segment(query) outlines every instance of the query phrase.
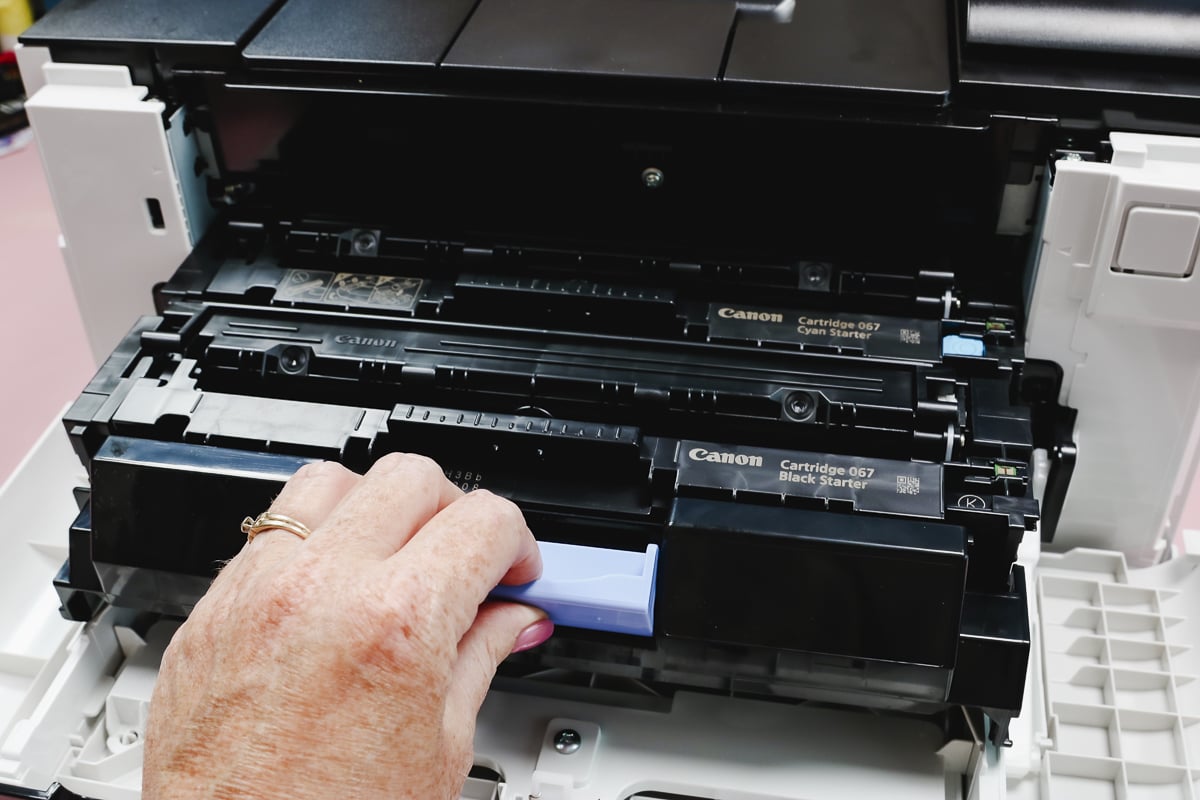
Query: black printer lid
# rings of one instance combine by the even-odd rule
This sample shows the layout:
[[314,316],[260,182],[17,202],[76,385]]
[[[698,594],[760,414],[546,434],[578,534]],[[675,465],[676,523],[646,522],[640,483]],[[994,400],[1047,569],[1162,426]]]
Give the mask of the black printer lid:
[[347,0],[331,6],[311,0],[195,3],[179,0],[64,0],[59,8],[28,30],[22,41],[52,48],[56,60],[78,61],[106,50],[143,48],[150,64],[201,69],[229,67],[219,50],[240,49],[241,65],[250,70],[319,70],[428,77],[431,72],[470,77],[507,72],[612,79],[649,78],[717,87],[721,84],[813,90],[823,94],[875,95],[926,106],[940,107],[948,101],[952,85],[947,7],[941,0],[846,0],[835,4],[721,0]]
[[[462,80],[520,72],[525,80],[541,76],[605,79],[654,79],[718,89],[721,85],[766,86],[839,93],[880,95],[927,106],[944,106],[951,91],[946,6],[939,0],[856,0],[834,4],[754,4],[725,0],[486,0],[442,3],[438,0],[354,0],[339,5],[335,19],[316,11],[315,0],[290,0],[244,51],[245,62],[251,67],[302,68],[319,64],[330,69],[358,69],[367,65],[382,74],[422,66]],[[392,29],[404,29],[399,35],[383,35]]]
[[346,89],[497,96],[525,96],[671,103],[687,97],[711,104],[759,103],[787,112],[817,103],[879,109],[883,115],[966,113],[1085,119],[1148,132],[1191,133],[1192,105],[1200,96],[1200,10],[1186,0],[839,0],[835,4],[768,0],[348,0],[332,5],[312,0],[65,0],[21,38],[25,44],[50,47],[55,61],[129,64],[136,80],[165,95],[176,75],[221,73],[229,83],[294,86],[319,82]]
[[1111,126],[1165,133],[1195,133],[1162,124],[1165,120],[1194,118],[1194,111],[1187,111],[1200,96],[1200,6],[1189,0],[969,0],[960,6],[960,30],[957,68],[959,97],[989,106],[1100,117]]
[[1192,0],[1002,0],[973,0],[968,5],[965,32],[968,43],[1064,51],[1188,58],[1200,57],[1200,7]]
[[321,0],[293,0],[285,3],[243,52],[247,63],[260,66],[351,68],[391,66],[437,66],[475,7],[476,0],[359,0],[337,4],[331,14],[331,6]]
[[51,46],[77,41],[117,44],[160,45],[166,46],[199,45],[216,48],[232,48],[244,44],[257,25],[279,5],[278,0],[206,0],[202,3],[191,0],[107,0],[103,3],[85,0],[66,0],[22,35],[24,44]]
[[178,63],[205,65],[224,69],[237,62],[241,49],[280,4],[279,0],[105,0],[64,0],[23,34],[20,39],[23,45],[49,47],[55,61],[128,65],[138,84],[153,85],[163,69]]

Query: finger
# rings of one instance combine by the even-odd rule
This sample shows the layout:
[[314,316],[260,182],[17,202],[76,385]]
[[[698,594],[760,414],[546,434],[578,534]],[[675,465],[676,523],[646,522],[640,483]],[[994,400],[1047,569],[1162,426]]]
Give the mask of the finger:
[[553,632],[554,626],[542,611],[525,605],[505,602],[489,602],[480,607],[474,623],[463,637],[458,648],[458,657],[452,672],[446,704],[446,729],[453,730],[475,719],[499,664],[511,653],[532,648],[544,642]]
[[[334,462],[315,462],[304,465],[289,479],[271,505],[268,511],[289,517],[305,525],[311,532],[319,529],[341,500],[362,480],[360,476]],[[255,536],[244,548],[235,561],[251,561],[256,570],[285,558],[302,543],[301,538],[284,529],[267,529]],[[223,572],[236,567],[236,563],[232,562]]]
[[435,462],[426,457],[410,454],[389,454],[380,459],[328,515],[320,529],[315,531],[309,541],[313,549],[346,551],[383,560],[403,547],[413,534],[444,508],[462,496],[462,491],[448,480]]
[[541,573],[541,555],[519,509],[512,503],[483,490],[472,492],[448,506],[427,523],[392,560],[404,568],[395,570],[396,579],[407,586],[414,572],[419,576],[439,619],[446,619],[447,633],[457,643],[472,625],[479,606],[499,582],[517,585],[535,580]]

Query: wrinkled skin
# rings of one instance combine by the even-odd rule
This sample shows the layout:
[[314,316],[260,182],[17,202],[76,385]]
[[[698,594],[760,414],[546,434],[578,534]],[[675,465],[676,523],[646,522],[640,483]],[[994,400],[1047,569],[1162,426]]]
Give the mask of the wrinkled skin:
[[431,460],[411,455],[391,455],[380,460],[364,477],[330,463],[307,465],[288,482],[270,509],[303,522],[314,532],[306,541],[278,528],[258,534],[224,569],[166,650],[151,706],[146,739],[143,789],[145,800],[228,797],[326,798],[330,796],[457,798],[471,765],[475,717],[499,662],[512,651],[540,644],[553,628],[540,611],[519,604],[483,602],[496,583],[524,584],[540,575],[541,560],[534,540],[516,506],[481,490],[464,495]]

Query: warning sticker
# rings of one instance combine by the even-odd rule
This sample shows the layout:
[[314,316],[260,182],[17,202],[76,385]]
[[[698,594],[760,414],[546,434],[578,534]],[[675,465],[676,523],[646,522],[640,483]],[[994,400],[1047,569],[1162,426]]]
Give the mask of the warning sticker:
[[288,270],[279,284],[275,297],[277,301],[314,303],[405,311],[411,310],[419,297],[424,281],[416,278],[355,273],[292,269]]
[[289,270],[280,284],[276,294],[277,300],[318,302],[323,300],[335,273],[328,272],[301,270]]

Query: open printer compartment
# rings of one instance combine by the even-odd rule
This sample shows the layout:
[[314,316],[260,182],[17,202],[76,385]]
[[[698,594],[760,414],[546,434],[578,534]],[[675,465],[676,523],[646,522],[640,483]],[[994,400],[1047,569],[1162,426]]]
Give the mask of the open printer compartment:
[[[1169,596],[1101,585],[1137,582],[1121,561],[1101,577],[1034,579],[1040,545],[1119,548],[1139,567],[1168,555],[1194,462],[1197,363],[1189,225],[1200,204],[1194,140],[1112,133],[1086,93],[1059,98],[1078,118],[1050,116],[1040,93],[1025,107],[1006,88],[974,83],[953,103],[950,82],[930,79],[955,53],[898,65],[891,84],[863,85],[851,71],[831,81],[769,57],[794,50],[803,27],[730,2],[687,5],[704,20],[628,74],[588,61],[560,69],[505,60],[529,49],[494,1],[406,21],[447,37],[442,49],[386,61],[366,15],[347,15],[358,34],[314,38],[295,0],[277,10],[244,3],[207,42],[163,30],[86,35],[79,8],[31,30],[22,59],[48,81],[29,103],[61,209],[77,292],[111,294],[116,304],[83,308],[91,330],[106,331],[100,371],[63,417],[71,445],[87,474],[55,584],[64,617],[88,624],[63,640],[123,669],[105,709],[79,724],[59,769],[31,771],[15,738],[13,784],[52,773],[83,797],[136,796],[137,738],[159,648],[240,543],[239,520],[265,507],[288,475],[307,460],[334,459],[360,471],[393,450],[430,454],[463,489],[486,488],[517,501],[541,541],[649,555],[654,576],[649,630],[565,625],[544,648],[509,659],[485,714],[514,715],[525,692],[533,715],[580,695],[610,703],[613,729],[638,728],[634,709],[670,710],[664,730],[727,708],[789,727],[812,715],[896,766],[916,764],[951,797],[949,773],[967,774],[962,793],[978,790],[1005,744],[1013,787],[1037,772],[1041,749],[1075,720],[1117,719],[1117,685],[1169,685],[1165,698],[1185,697],[1175,641],[1154,640],[1166,678],[1132,678],[1111,660],[1150,650],[1124,643],[1119,622],[1165,632],[1167,623],[1125,620],[1121,597],[1167,609]],[[1191,792],[1191,713],[1180,701],[1170,722],[1133,717],[1112,731],[1173,730],[1181,757],[1164,774],[1151,756],[1112,766],[1120,752],[1046,755],[1043,790],[1093,778],[1122,788],[1167,785]],[[1109,619],[1066,655],[1096,658],[1099,668],[1063,676],[1063,654],[1037,643],[1040,626]],[[63,202],[80,184],[57,163],[112,176],[106,201]],[[86,120],[121,156],[87,161],[72,145]],[[1099,611],[1047,615],[1046,606],[1088,596]],[[955,37],[951,29],[894,28],[925,43]],[[1133,118],[1129,130],[1178,133],[1180,123]],[[996,53],[964,42],[962,70]],[[149,522],[185,503],[168,537]],[[509,746],[481,722],[480,752]],[[136,291],[147,314],[113,320]],[[933,3],[877,12],[927,18]],[[571,3],[576,38],[593,4]],[[648,46],[625,28],[610,34],[641,53]],[[533,1],[508,3],[517,17],[535,12]]]
[[[950,702],[990,710],[1001,740],[1007,716],[1019,710],[1029,642],[1023,569],[1013,567],[1019,542],[1038,522],[1034,472],[1061,499],[1071,468],[1053,364],[1025,364],[1022,289],[1041,172],[1012,139],[1050,140],[1036,124],[979,126],[787,118],[744,122],[713,111],[587,110],[545,103],[517,112],[488,102],[265,88],[214,89],[190,83],[223,156],[225,210],[173,278],[157,288],[158,316],[138,323],[65,419],[93,481],[90,501],[72,531],[72,558],[59,583],[70,614],[88,619],[101,601],[158,613],[186,614],[219,561],[236,552],[243,509],[261,506],[303,459],[332,458],[361,471],[384,453],[409,449],[435,457],[464,488],[484,487],[516,499],[544,540],[639,551],[660,547],[652,636],[638,639],[565,631],[523,668],[565,665],[723,691],[801,696],[926,711]],[[1009,234],[995,234],[1009,177],[1023,177],[1024,216]],[[147,522],[188,496],[196,508],[166,540]],[[762,146],[780,149],[766,170],[747,161]],[[253,108],[289,125],[258,124]],[[491,119],[497,136],[476,135]]]

